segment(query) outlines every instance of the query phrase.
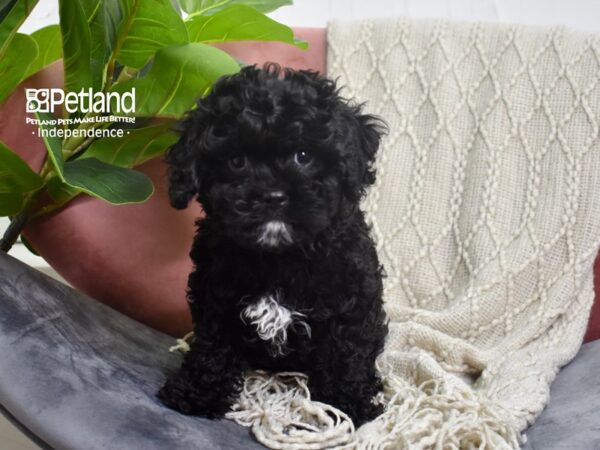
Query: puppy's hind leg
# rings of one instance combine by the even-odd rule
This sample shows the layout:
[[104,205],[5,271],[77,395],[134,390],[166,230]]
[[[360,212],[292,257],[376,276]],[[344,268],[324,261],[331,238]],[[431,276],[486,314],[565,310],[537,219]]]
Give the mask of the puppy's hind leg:
[[158,393],[158,397],[165,405],[182,413],[190,415],[198,415],[213,419],[223,417],[237,398],[242,386],[242,375],[245,364],[241,358],[231,347],[228,343],[195,339],[189,352],[185,355],[183,364],[176,374],[170,377]]

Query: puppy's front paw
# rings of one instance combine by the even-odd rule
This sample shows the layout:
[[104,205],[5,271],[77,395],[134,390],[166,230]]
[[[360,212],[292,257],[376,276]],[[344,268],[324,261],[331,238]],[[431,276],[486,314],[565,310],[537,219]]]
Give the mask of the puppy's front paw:
[[384,407],[379,404],[374,404],[370,401],[367,403],[359,403],[352,407],[351,406],[351,411],[347,412],[352,419],[354,424],[356,428],[360,427],[363,424],[372,420],[373,420],[384,412]]
[[243,382],[242,376],[245,363],[233,349],[219,341],[206,339],[192,341],[190,351],[185,354],[183,363],[178,372],[169,378],[158,394],[158,398],[167,406],[188,415],[198,415],[213,419],[223,417],[237,398],[241,389]]
[[352,420],[356,428],[367,422],[372,420],[384,412],[384,407],[380,404],[374,403],[374,397],[382,388],[380,380],[374,376],[369,380],[362,383],[357,383],[356,380],[350,381],[351,380],[335,382],[334,378],[316,376],[309,380],[309,386],[312,398],[319,401],[329,404],[339,409],[348,415]]

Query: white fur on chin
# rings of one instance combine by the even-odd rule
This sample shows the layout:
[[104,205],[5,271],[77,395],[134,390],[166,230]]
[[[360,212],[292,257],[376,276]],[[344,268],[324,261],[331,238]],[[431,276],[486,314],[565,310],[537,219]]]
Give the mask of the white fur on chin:
[[258,335],[261,340],[270,341],[272,345],[271,349],[274,356],[283,355],[285,352],[285,346],[288,336],[288,328],[290,325],[301,327],[309,338],[311,334],[310,326],[306,323],[304,314],[290,310],[281,304],[278,300],[279,294],[260,296],[257,301],[243,309],[240,316],[244,323],[248,323],[255,326]]
[[257,241],[260,245],[268,247],[276,247],[283,244],[289,244],[293,241],[287,225],[281,221],[274,220],[268,222],[263,225],[261,234]]

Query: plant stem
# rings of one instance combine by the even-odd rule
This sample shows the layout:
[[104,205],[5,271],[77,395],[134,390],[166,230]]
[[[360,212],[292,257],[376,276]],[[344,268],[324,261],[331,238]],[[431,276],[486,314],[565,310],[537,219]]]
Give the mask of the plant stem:
[[[26,195],[24,204],[22,210],[15,215],[12,219],[4,234],[0,240],[0,251],[4,252],[8,252],[12,247],[24,229],[32,215],[39,209],[38,201],[40,197],[46,190],[46,185],[44,184],[41,188]],[[51,171],[50,163],[47,161],[42,168],[40,173],[47,177]]]
[[23,210],[14,216],[0,241],[0,251],[7,252],[11,249],[13,245],[16,241],[23,230],[29,218],[29,210]]
[[43,207],[35,212],[30,218],[33,220],[37,219],[39,217],[44,216],[58,210],[62,208],[76,197],[82,193],[77,191],[77,194],[62,201],[58,203],[51,203]]
[[75,148],[74,149],[67,152],[63,155],[66,161],[70,160],[75,157],[89,146],[96,138],[94,137],[88,137]]
[[[76,148],[88,138],[84,137],[70,137],[63,140],[62,149],[63,147],[63,156],[66,160],[70,156],[74,148]],[[102,125],[102,123],[94,122],[95,121],[88,122],[86,121],[76,128],[79,130],[87,130],[91,128],[97,128],[97,125]],[[98,116],[94,113],[88,113],[82,117],[84,119],[92,119]]]
[[138,71],[128,67],[123,67],[123,68],[116,81],[118,83],[124,82],[134,78]]

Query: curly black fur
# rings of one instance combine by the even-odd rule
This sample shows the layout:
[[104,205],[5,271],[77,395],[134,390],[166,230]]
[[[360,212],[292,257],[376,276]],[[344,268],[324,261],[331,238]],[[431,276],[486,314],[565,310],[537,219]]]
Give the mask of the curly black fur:
[[[375,360],[383,348],[387,327],[382,301],[382,270],[359,204],[367,186],[375,181],[373,163],[383,129],[381,121],[340,96],[335,82],[311,71],[282,70],[271,64],[262,69],[252,66],[219,80],[212,90],[182,122],[180,141],[168,152],[171,203],[175,208],[184,208],[194,196],[202,204],[207,216],[197,222],[198,231],[191,253],[196,268],[189,278],[188,296],[195,327],[195,338],[179,372],[169,379],[158,395],[165,404],[182,412],[216,418],[226,413],[240,392],[243,371],[250,368],[277,371],[301,371],[308,374],[312,398],[334,405],[349,414],[358,426],[381,412],[371,400],[382,387],[375,368]],[[290,310],[304,314],[310,333],[305,328],[289,326],[284,352],[274,356],[270,342],[257,337],[257,329],[240,318],[245,304],[275,291],[279,302]],[[278,222],[270,234],[265,231],[265,224]]]

